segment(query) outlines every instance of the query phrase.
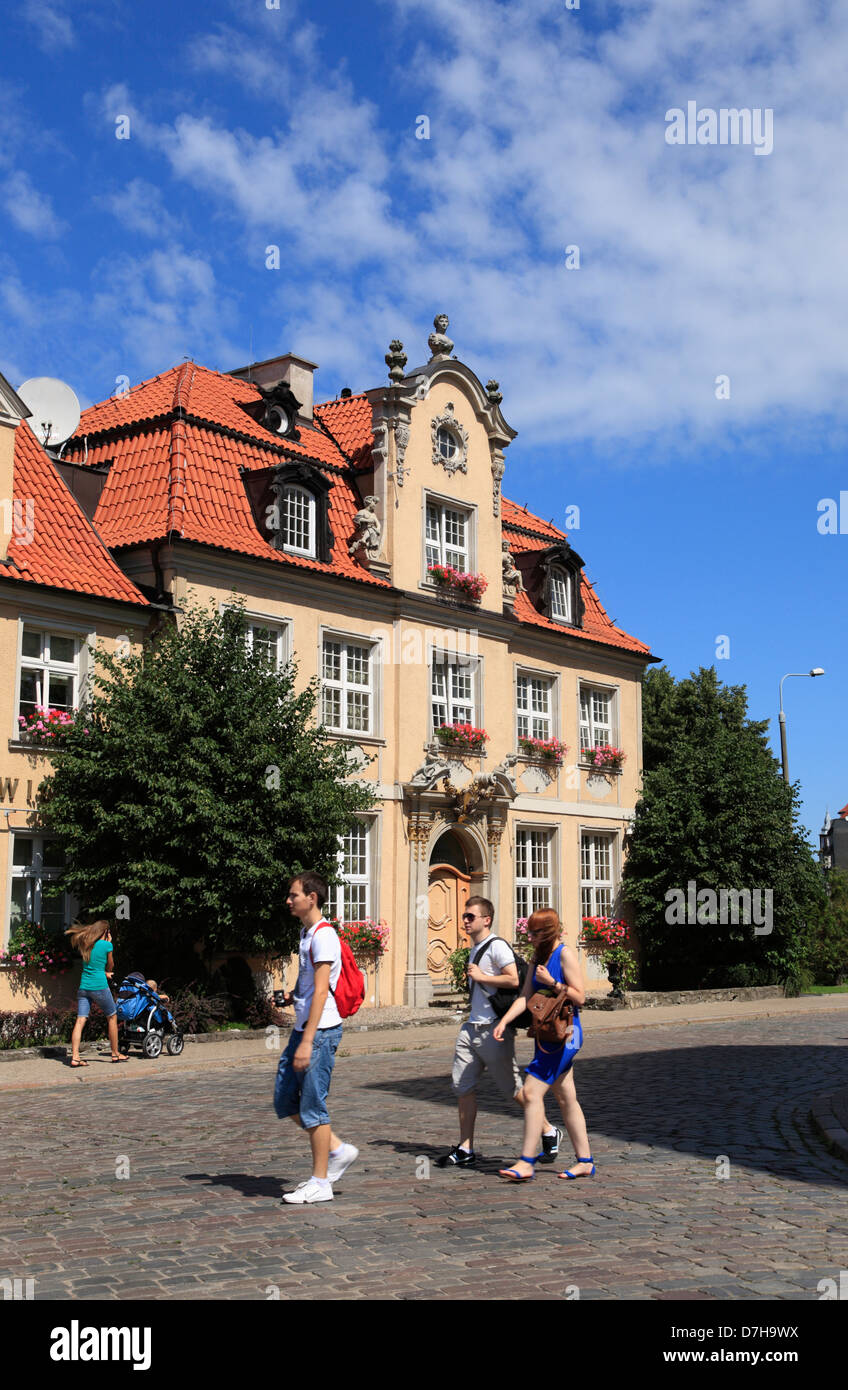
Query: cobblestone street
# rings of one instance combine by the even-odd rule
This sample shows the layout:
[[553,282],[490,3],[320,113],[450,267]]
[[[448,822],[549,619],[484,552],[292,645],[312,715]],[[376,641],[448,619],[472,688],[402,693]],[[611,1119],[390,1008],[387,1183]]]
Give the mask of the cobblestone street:
[[[591,1032],[575,1072],[598,1168],[595,1178],[568,1183],[554,1177],[570,1156],[523,1188],[498,1180],[495,1169],[520,1151],[520,1120],[484,1084],[476,1139],[484,1161],[477,1171],[440,1170],[431,1163],[456,1137],[455,1109],[448,1079],[452,1050],[443,1029],[431,1045],[338,1058],[330,1099],[334,1128],[362,1151],[330,1204],[303,1208],[280,1206],[279,1194],[309,1174],[308,1147],[291,1124],[277,1121],[271,1107],[275,1053],[182,1073],[136,1058],[107,1084],[80,1084],[7,1091],[3,1096],[0,1275],[35,1279],[35,1299],[268,1299],[372,1299],[568,1298],[592,1299],[817,1300],[817,1283],[848,1268],[848,1165],[829,1154],[807,1118],[814,1096],[848,1083],[848,1017],[829,1015]],[[717,1177],[721,1155],[729,1161],[728,1178]],[[519,1058],[529,1061],[530,1043],[520,1040]],[[126,1159],[130,1176],[116,1177]]]

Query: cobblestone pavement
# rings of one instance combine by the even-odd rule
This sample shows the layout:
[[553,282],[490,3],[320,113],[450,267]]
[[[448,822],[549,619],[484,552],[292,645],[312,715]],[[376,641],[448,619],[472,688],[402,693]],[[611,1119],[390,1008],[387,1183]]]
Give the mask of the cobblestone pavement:
[[[355,1299],[574,1298],[588,1299],[817,1300],[817,1282],[848,1268],[848,1163],[829,1155],[807,1119],[813,1096],[848,1082],[848,1018],[836,1014],[607,1032],[588,1036],[575,1073],[599,1170],[594,1178],[564,1183],[545,1167],[534,1182],[520,1188],[497,1179],[496,1168],[519,1154],[520,1120],[486,1083],[481,1089],[477,1139],[485,1161],[477,1171],[439,1170],[431,1161],[455,1139],[455,1109],[447,1078],[452,1054],[441,1039],[433,1046],[339,1057],[330,1098],[334,1127],[362,1151],[326,1206],[281,1207],[278,1195],[310,1173],[304,1138],[270,1109],[276,1057],[251,1057],[216,1070],[110,1078],[111,1084],[11,1091],[4,1094],[0,1162],[0,1277],[35,1278],[35,1299],[268,1299]],[[530,1044],[520,1039],[519,1056],[529,1061]]]

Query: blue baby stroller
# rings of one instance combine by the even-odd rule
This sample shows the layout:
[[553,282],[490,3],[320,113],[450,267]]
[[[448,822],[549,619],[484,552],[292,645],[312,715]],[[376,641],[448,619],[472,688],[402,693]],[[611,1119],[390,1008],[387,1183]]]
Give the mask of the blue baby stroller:
[[124,1052],[134,1043],[139,1044],[145,1056],[152,1059],[160,1056],[164,1039],[167,1052],[173,1056],[179,1055],[184,1047],[184,1038],[167,1006],[139,972],[130,972],[121,983],[116,1002],[119,1034],[119,1045]]

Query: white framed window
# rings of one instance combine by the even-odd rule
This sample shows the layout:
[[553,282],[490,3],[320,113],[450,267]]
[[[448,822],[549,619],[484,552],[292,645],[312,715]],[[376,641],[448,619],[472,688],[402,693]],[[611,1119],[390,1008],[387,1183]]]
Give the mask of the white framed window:
[[615,694],[613,690],[590,686],[581,684],[579,692],[579,742],[581,751],[599,746],[611,745],[615,743]]
[[47,931],[60,932],[70,925],[73,917],[73,900],[68,893],[49,897],[43,890],[47,883],[58,878],[64,865],[64,858],[55,840],[47,836],[12,831],[11,904],[10,931],[25,920],[41,924]]
[[551,618],[557,621],[569,623],[574,623],[574,576],[562,570],[553,570],[550,579],[550,590]]
[[431,695],[430,708],[432,729],[449,724],[467,723],[477,727],[480,714],[479,686],[480,676],[479,662],[473,658],[433,650],[431,662]]
[[314,495],[301,486],[290,485],[283,488],[280,504],[280,522],[279,543],[284,550],[297,554],[314,558],[316,554],[316,533],[315,500]]
[[334,908],[339,921],[357,921],[376,916],[376,908],[374,887],[378,879],[376,865],[377,817],[364,817],[355,820],[343,836],[338,854],[339,870],[345,881],[334,889]]
[[464,574],[472,569],[472,533],[473,513],[466,509],[428,497],[425,506],[425,572],[430,565],[440,564],[450,566]]
[[582,832],[580,845],[581,859],[581,913],[583,917],[611,914],[616,894],[615,869],[616,835],[612,833]]
[[446,461],[452,460],[460,451],[461,445],[456,433],[443,424],[437,431],[436,442],[440,457]]
[[547,740],[555,736],[554,703],[555,677],[520,671],[516,675],[516,729],[518,738],[533,738]]
[[529,917],[532,912],[541,908],[556,908],[555,857],[556,838],[554,829],[520,827],[516,830],[515,849],[515,892],[516,918]]
[[279,671],[289,658],[290,638],[289,625],[263,619],[255,620],[247,618],[246,639],[249,651],[260,655],[271,669]]
[[378,664],[375,659],[376,645],[341,636],[332,635],[322,637],[322,722],[325,727],[336,732],[351,734],[370,734],[376,732],[376,674]]
[[23,628],[21,639],[20,675],[16,715],[29,716],[39,706],[71,711],[78,706],[80,682],[80,655],[84,640],[80,635],[43,628],[38,628],[27,623]]

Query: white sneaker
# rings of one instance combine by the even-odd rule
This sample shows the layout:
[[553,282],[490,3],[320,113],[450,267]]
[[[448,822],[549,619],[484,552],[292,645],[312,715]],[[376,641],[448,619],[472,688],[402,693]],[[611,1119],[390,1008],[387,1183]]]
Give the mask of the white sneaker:
[[310,1179],[300,1185],[293,1191],[283,1195],[282,1201],[291,1204],[308,1204],[333,1200],[333,1193],[331,1185],[322,1185]]
[[348,1144],[343,1144],[340,1151],[335,1158],[331,1156],[328,1161],[328,1168],[327,1172],[328,1180],[332,1183],[338,1182],[347,1170],[358,1157],[359,1151],[355,1146]]

